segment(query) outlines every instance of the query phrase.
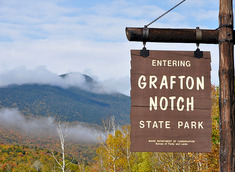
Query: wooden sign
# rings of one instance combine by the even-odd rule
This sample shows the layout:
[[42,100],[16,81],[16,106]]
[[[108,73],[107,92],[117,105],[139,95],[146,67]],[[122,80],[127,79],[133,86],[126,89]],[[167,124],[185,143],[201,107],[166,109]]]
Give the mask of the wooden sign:
[[211,85],[210,81],[211,61],[210,52],[203,52],[203,58],[194,58],[194,51],[149,51],[149,56],[145,58],[140,55],[140,50],[131,50],[131,151],[140,152],[210,152],[212,144],[211,141]]

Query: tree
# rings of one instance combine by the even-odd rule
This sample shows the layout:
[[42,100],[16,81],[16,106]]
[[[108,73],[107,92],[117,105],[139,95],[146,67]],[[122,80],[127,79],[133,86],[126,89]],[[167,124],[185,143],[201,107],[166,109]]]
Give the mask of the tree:
[[217,171],[219,168],[219,104],[218,106],[219,98],[219,91],[217,87],[213,86],[212,87],[211,95],[212,99],[212,109],[211,113],[212,121],[212,153],[175,153],[143,152],[130,152],[130,125],[117,129],[115,132],[108,132],[108,135],[105,141],[101,143],[100,147],[97,150],[97,162],[98,166],[102,167],[102,171],[172,171],[176,172],[197,171]]
[[65,142],[69,135],[68,129],[68,125],[63,125],[59,122],[57,125],[57,131],[59,138],[60,142],[60,146],[61,150],[60,152],[62,156],[62,158],[58,157],[60,156],[55,156],[55,154],[52,150],[51,153],[52,155],[59,167],[62,171],[63,172],[65,172],[66,168],[68,164],[72,163],[73,160],[68,162],[66,162],[65,155],[65,150],[67,146]]
[[37,172],[41,172],[42,166],[43,166],[41,162],[38,160],[36,160],[33,165],[33,168],[36,169]]

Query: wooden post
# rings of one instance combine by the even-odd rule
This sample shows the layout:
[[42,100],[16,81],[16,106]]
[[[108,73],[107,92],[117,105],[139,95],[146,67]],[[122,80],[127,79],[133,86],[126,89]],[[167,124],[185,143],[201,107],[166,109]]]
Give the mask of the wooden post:
[[219,24],[220,27],[219,32],[219,51],[220,49],[219,56],[219,69],[220,91],[220,100],[219,104],[220,108],[220,171],[230,172],[234,172],[234,146],[235,142],[234,141],[234,109],[234,62],[233,29],[233,13],[232,0],[220,0]]

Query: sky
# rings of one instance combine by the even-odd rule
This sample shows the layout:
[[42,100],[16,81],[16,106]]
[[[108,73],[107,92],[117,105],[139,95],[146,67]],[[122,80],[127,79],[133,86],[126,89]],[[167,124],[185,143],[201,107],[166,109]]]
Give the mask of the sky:
[[[130,88],[130,49],[142,49],[143,44],[139,42],[129,42],[126,37],[125,32],[125,27],[142,27],[152,21],[166,11],[182,0],[75,0],[0,0],[0,76],[10,75],[14,71],[22,69],[22,76],[26,71],[34,73],[38,69],[58,75],[66,73],[75,72],[87,74],[102,82],[114,87],[119,91],[128,95]],[[219,0],[186,0],[185,2],[168,14],[150,26],[154,28],[190,28],[194,29],[198,26],[202,29],[216,29],[218,25]],[[211,51],[212,59],[212,64],[211,80],[212,84],[218,85],[219,81],[218,76],[219,60],[218,49],[218,45],[201,44],[200,49],[204,51]],[[196,44],[147,43],[147,48],[151,50],[179,50],[194,51],[196,48]]]

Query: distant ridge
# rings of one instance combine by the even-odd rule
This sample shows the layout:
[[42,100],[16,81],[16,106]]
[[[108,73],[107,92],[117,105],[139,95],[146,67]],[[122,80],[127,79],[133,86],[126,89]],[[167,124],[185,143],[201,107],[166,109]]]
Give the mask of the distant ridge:
[[[88,91],[77,87],[63,88],[56,86],[47,85],[31,84],[25,84],[23,85],[13,85],[6,87],[0,89],[0,108],[17,108],[27,117],[38,117],[42,116],[53,117],[58,120],[64,121],[75,122],[77,121],[86,123],[102,125],[102,121],[114,115],[116,122],[122,125],[130,123],[130,97],[124,95],[119,93],[111,94],[100,94],[93,92]],[[89,87],[95,87],[97,82],[87,75],[84,75],[86,82]],[[60,77],[64,78],[70,74],[64,74]]]
[[[95,91],[99,85],[93,78],[85,74],[82,74],[82,77],[83,75],[86,83],[87,88],[88,86],[87,90],[91,90]],[[73,74],[71,73],[65,73],[67,74],[58,75],[61,77],[65,79],[67,78],[65,77],[69,77],[70,74]]]

